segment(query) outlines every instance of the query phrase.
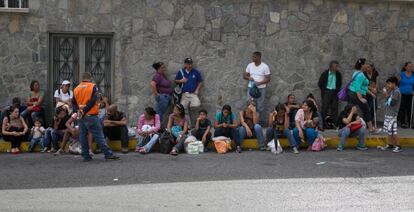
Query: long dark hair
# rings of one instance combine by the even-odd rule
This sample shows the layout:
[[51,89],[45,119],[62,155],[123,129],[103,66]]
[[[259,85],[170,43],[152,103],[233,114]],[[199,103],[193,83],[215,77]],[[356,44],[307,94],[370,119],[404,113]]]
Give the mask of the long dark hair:
[[366,63],[366,59],[365,58],[361,58],[359,59],[358,59],[354,67],[356,70],[361,70],[363,65]]
[[176,106],[175,107],[180,111],[180,116],[181,118],[185,118],[185,109],[183,105],[179,103],[178,103],[174,105]]
[[406,67],[410,64],[412,64],[412,62],[406,62],[403,67],[402,66],[401,72],[405,72],[406,71]]
[[305,100],[304,103],[306,103],[306,104],[310,109],[311,112],[317,112],[317,109],[315,104],[314,101],[310,100]]
[[151,107],[147,107],[146,109],[145,107],[145,111],[150,117],[154,117],[156,115],[156,111]]

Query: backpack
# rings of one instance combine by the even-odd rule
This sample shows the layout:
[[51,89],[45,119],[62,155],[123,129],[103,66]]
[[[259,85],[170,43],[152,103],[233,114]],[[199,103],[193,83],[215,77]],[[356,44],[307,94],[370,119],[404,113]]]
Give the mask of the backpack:
[[[61,93],[61,89],[60,88],[56,90],[58,90],[58,95],[62,94]],[[72,91],[68,90],[69,96],[71,96],[71,92]]]
[[313,144],[312,145],[312,151],[321,151],[325,148],[327,147],[326,141],[324,137],[321,135],[319,135],[315,140]]
[[159,152],[165,154],[169,154],[171,151],[173,146],[174,140],[172,136],[169,132],[163,132],[159,140]]

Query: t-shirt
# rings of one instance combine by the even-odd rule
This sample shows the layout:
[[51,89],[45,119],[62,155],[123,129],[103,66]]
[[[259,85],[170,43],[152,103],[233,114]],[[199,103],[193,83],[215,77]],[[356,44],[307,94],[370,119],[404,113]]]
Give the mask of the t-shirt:
[[410,77],[407,77],[405,72],[401,72],[400,75],[401,78],[399,86],[400,90],[401,93],[405,95],[411,95],[413,93],[414,79],[414,74],[412,73]]
[[230,125],[233,124],[236,117],[236,116],[233,112],[226,117],[223,117],[223,116],[222,112],[217,112],[216,116],[215,117],[215,118],[219,124],[221,124],[225,122],[226,123]]
[[332,71],[329,71],[328,74],[327,87],[325,87],[329,90],[336,90],[336,73]]
[[[55,91],[54,96],[56,98],[58,98],[63,101],[68,101],[72,99],[73,97],[73,92],[69,90],[68,93],[64,93],[62,90],[63,89],[59,89]],[[60,95],[59,93],[60,90]]]
[[356,93],[359,92],[363,95],[365,96],[368,90],[369,82],[369,81],[361,71],[355,71],[352,76],[354,79],[349,87],[349,90]]
[[[253,62],[249,64],[246,69],[246,73],[249,73],[251,78],[253,78],[255,82],[260,82],[264,80],[266,76],[271,74],[268,65],[262,62],[259,66],[255,66],[257,65]],[[260,88],[265,88],[266,86],[266,84],[263,84],[256,87]]]
[[126,118],[126,115],[122,112],[118,111],[112,116],[108,115],[106,116],[106,120],[115,121],[120,121],[124,118]]
[[397,88],[392,91],[391,91],[390,95],[387,99],[386,101],[385,114],[387,116],[394,116],[394,117],[398,116],[398,114],[401,102],[401,94],[399,88]]
[[174,120],[174,114],[170,114],[169,117],[170,118],[172,118],[173,122],[173,126],[179,126],[184,127],[185,123],[188,123],[189,118],[186,116],[179,122],[176,122],[175,118]]
[[170,95],[173,93],[172,84],[170,80],[169,80],[163,75],[159,73],[156,73],[152,79],[156,84],[156,86],[158,93],[162,94],[166,94]]
[[[338,118],[338,124],[337,122],[339,129],[345,128],[343,127],[346,127],[347,123],[346,125],[343,121],[343,119],[349,118],[348,117],[349,114],[347,114],[347,110],[346,112],[345,110],[341,112]],[[358,114],[354,114],[351,120],[351,122],[353,122],[357,120]]]
[[187,70],[183,69],[176,74],[176,76],[175,80],[179,80],[183,79],[183,75],[181,74],[184,74],[184,76],[187,80],[187,82],[182,85],[182,92],[184,93],[186,92],[193,93],[195,92],[198,85],[200,83],[203,81],[202,77],[199,71],[198,70],[193,68],[189,73]]
[[[63,130],[67,129],[66,124],[67,120],[68,122],[69,116],[65,116],[59,123],[57,130]],[[53,120],[52,125],[53,127],[55,124],[56,120]]]
[[200,121],[199,125],[199,129],[197,130],[202,131],[206,131],[209,126],[211,126],[211,121],[208,119],[207,119],[202,122]]

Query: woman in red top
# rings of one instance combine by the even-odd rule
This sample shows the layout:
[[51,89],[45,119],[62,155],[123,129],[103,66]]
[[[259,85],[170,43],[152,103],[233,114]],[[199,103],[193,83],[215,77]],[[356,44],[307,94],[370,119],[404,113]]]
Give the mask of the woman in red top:
[[44,110],[43,110],[42,106],[44,99],[44,92],[40,90],[40,84],[37,80],[33,80],[30,85],[30,89],[31,91],[28,97],[26,102],[27,106],[28,106],[26,110],[21,113],[21,116],[27,120],[29,118],[29,114],[31,119],[28,123],[32,125],[33,120],[37,119],[35,118],[40,116],[43,120],[43,114]]

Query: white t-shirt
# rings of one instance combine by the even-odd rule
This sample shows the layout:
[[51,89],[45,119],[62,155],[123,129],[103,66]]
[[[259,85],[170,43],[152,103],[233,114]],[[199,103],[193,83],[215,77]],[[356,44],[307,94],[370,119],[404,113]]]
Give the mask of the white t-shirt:
[[[253,62],[249,64],[246,69],[246,73],[249,73],[251,78],[253,78],[255,82],[260,82],[264,80],[266,75],[270,75],[271,74],[268,65],[262,62],[259,66],[256,66],[254,62]],[[258,86],[258,88],[265,88],[266,86],[266,84],[261,84],[263,85]]]
[[68,91],[68,93],[64,93],[61,88],[60,90],[60,96],[59,94],[59,90],[56,90],[54,94],[55,99],[56,98],[60,98],[60,100],[65,101],[71,100],[73,97],[73,93],[72,91]]

